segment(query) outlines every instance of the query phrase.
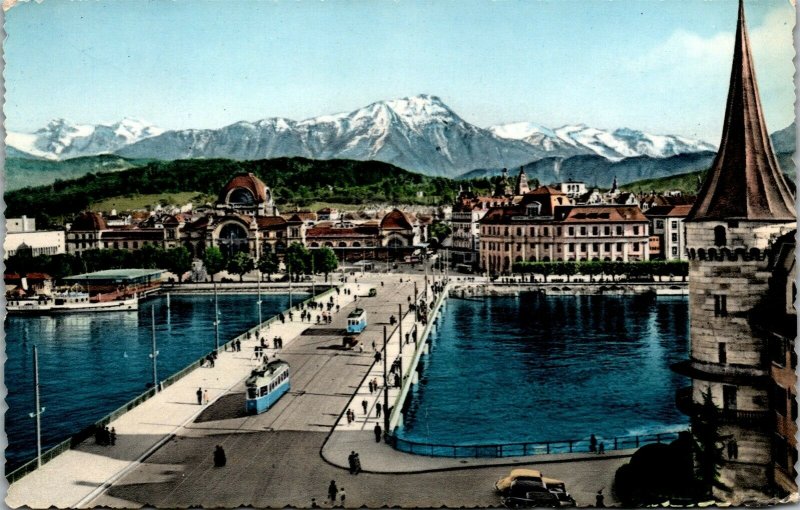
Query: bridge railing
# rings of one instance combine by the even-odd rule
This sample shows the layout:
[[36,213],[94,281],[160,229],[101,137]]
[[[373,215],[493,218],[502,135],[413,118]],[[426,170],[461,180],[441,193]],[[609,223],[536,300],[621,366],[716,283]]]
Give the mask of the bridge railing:
[[[399,451],[419,455],[438,457],[465,458],[494,458],[554,454],[579,453],[596,453],[596,448],[593,452],[589,438],[581,439],[533,442],[461,445],[431,443],[412,441],[395,436],[391,438],[393,447]],[[677,439],[681,431],[670,431],[666,432],[644,435],[634,435],[611,437],[597,437],[597,446],[602,443],[605,451],[621,450],[638,448],[647,444],[662,443],[668,443]]]

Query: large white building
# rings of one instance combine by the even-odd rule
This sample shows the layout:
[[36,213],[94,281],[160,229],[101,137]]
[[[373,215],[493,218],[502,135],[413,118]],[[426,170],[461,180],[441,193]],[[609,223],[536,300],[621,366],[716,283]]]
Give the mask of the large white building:
[[6,234],[3,245],[5,259],[23,252],[29,252],[31,256],[65,254],[65,231],[36,230],[35,219],[23,216],[19,218],[6,218]]

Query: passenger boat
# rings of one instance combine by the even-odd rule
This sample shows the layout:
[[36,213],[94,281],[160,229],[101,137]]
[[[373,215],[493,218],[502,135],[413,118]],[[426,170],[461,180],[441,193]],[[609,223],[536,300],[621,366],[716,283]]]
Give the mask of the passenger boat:
[[352,334],[353,333],[360,333],[366,328],[367,324],[367,320],[366,311],[360,308],[356,308],[348,315],[347,320],[347,332]]
[[251,414],[260,414],[272,407],[277,400],[290,389],[289,364],[281,360],[274,360],[253,371],[246,382],[246,413]]
[[84,292],[64,291],[66,292],[57,292],[50,295],[44,295],[24,297],[11,297],[7,299],[7,313],[12,314],[37,314],[60,313],[95,312],[132,311],[138,309],[138,296],[108,301],[91,301],[88,293]]

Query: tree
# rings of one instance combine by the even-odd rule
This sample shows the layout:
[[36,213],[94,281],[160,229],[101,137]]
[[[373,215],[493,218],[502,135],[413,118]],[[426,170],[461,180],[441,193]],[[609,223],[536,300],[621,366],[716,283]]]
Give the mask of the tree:
[[333,250],[329,247],[322,247],[313,251],[314,263],[314,270],[325,273],[325,280],[327,283],[329,274],[337,269],[339,264],[338,259]]
[[435,221],[429,228],[429,232],[430,236],[436,239],[440,244],[452,233],[452,229],[449,224],[439,221]]
[[225,260],[219,248],[213,246],[206,248],[202,258],[202,261],[207,273],[211,276],[212,282],[214,281],[214,275],[223,270],[225,266]]
[[180,284],[185,273],[191,270],[193,261],[193,258],[187,248],[183,246],[179,246],[171,249],[164,252],[162,257],[164,268],[176,275]]
[[724,441],[719,432],[720,412],[713,401],[709,387],[703,394],[703,401],[699,408],[691,427],[694,440],[695,468],[695,478],[703,497],[711,497],[713,488],[726,490],[727,486],[719,479],[721,466],[723,462]]
[[273,252],[264,252],[260,257],[257,262],[257,267],[260,272],[267,275],[268,281],[271,281],[271,275],[277,272],[279,268],[279,261],[277,255]]
[[295,275],[295,281],[299,281],[299,275],[309,272],[309,252],[307,248],[298,242],[294,242],[287,248],[284,261],[290,278]]
[[227,260],[226,269],[229,273],[238,275],[240,279],[240,282],[243,281],[243,275],[255,269],[255,265],[254,260],[246,252],[238,252],[229,259]]

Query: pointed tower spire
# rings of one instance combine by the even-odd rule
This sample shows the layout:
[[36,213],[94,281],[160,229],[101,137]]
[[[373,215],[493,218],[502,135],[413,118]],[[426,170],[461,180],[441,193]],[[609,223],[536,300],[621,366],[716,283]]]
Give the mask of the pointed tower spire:
[[735,44],[729,90],[721,140],[719,150],[693,208],[687,217],[688,221],[720,220],[731,219],[766,221],[792,221],[796,219],[793,196],[777,162],[763,116],[745,19],[744,0],[740,0]]

